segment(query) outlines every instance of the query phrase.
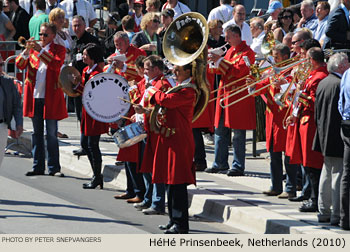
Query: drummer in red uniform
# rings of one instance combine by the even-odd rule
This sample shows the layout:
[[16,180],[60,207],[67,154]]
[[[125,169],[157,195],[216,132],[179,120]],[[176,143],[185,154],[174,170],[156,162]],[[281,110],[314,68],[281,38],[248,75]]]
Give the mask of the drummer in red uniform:
[[[166,234],[188,233],[189,229],[188,210],[188,202],[187,185],[191,184],[195,184],[195,174],[193,169],[194,143],[192,132],[192,121],[196,96],[196,85],[191,82],[192,66],[190,64],[183,66],[175,66],[174,71],[177,81],[178,91],[170,93],[165,93],[155,88],[149,89],[150,100],[151,104],[156,104],[162,106],[158,111],[155,124],[159,126],[155,150],[153,165],[153,183],[163,183],[167,185],[168,207],[170,220],[168,224],[159,226],[160,229],[165,230]],[[151,128],[153,124],[151,120]]]
[[[113,72],[122,76],[129,82],[134,81],[138,82],[142,80],[142,77],[137,74],[135,62],[140,55],[146,56],[146,52],[131,45],[127,33],[120,31],[114,35],[114,42],[117,52],[111,55],[107,60],[110,65],[114,62]],[[140,161],[140,144],[136,144],[129,147],[119,149],[117,160],[125,162],[127,182],[127,188],[125,193],[115,195],[114,199],[126,199],[128,203],[139,203],[143,201],[144,194],[145,190],[142,175],[137,172]],[[125,55],[127,61],[117,60],[113,60],[116,55]],[[131,106],[131,108],[126,116],[130,117],[134,114],[134,110]],[[115,124],[111,124],[111,128],[114,130],[119,126]],[[105,72],[111,66],[109,65],[104,68]],[[125,125],[132,123],[126,120]]]
[[[89,183],[84,183],[83,186],[84,189],[93,189],[99,186],[103,190],[103,178],[101,174],[102,164],[102,157],[101,152],[99,146],[100,135],[108,132],[109,124],[101,122],[94,120],[86,111],[84,106],[82,110],[81,129],[81,144],[82,148],[86,151],[94,175]],[[102,61],[103,53],[102,49],[95,44],[90,43],[86,47],[83,52],[83,62],[88,65],[83,69],[82,76],[82,82],[76,87],[76,91],[82,94],[85,84],[94,76],[102,72],[102,70],[97,64]]]

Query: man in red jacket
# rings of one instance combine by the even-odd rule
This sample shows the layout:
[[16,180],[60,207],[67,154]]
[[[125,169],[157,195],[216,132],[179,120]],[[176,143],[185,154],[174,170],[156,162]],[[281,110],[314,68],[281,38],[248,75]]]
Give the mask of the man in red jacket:
[[44,121],[46,122],[47,137],[48,167],[49,175],[54,175],[60,171],[59,154],[59,149],[57,135],[57,121],[67,117],[66,105],[62,89],[58,85],[58,78],[60,70],[65,58],[65,48],[52,42],[56,35],[56,28],[53,24],[43,23],[40,28],[40,43],[29,40],[27,48],[17,57],[16,62],[17,67],[22,70],[27,68],[24,93],[23,112],[24,116],[32,118],[33,128],[32,140],[33,152],[33,170],[26,173],[26,176],[44,175],[45,167]]
[[[225,28],[225,40],[229,43],[231,47],[227,52],[224,58],[214,54],[209,57],[216,65],[215,73],[222,75],[218,93],[218,100],[216,104],[215,120],[214,124],[215,128],[215,159],[212,168],[207,168],[205,171],[209,173],[225,173],[229,176],[239,176],[244,175],[245,163],[246,130],[252,129],[256,129],[256,120],[255,101],[253,97],[249,97],[234,105],[222,108],[220,104],[220,97],[227,97],[233,90],[245,84],[245,80],[240,81],[230,86],[225,87],[228,84],[249,74],[249,69],[244,60],[244,56],[248,57],[251,64],[255,61],[255,54],[247,44],[241,38],[241,31],[239,27],[235,25],[231,25]],[[231,169],[229,169],[228,158],[228,147],[230,140],[231,128],[235,134],[232,141],[234,158]],[[226,105],[243,96],[248,94],[247,90],[225,100],[222,104]]]
[[[327,66],[324,62],[324,54],[320,47],[312,47],[307,52],[307,56],[310,60],[312,65],[311,72],[305,83],[301,88],[300,92],[301,94],[298,99],[298,105],[293,110],[292,115],[288,118],[287,123],[297,123],[299,127],[298,133],[300,138],[301,154],[302,158],[301,163],[310,179],[311,187],[311,196],[310,200],[304,203],[299,209],[302,212],[316,212],[318,209],[318,191],[320,175],[323,164],[323,157],[321,153],[312,150],[312,145],[316,130],[316,126],[314,118],[314,108],[317,86],[321,80],[328,76]],[[293,160],[293,154],[290,159]],[[295,121],[299,118],[298,122]]]

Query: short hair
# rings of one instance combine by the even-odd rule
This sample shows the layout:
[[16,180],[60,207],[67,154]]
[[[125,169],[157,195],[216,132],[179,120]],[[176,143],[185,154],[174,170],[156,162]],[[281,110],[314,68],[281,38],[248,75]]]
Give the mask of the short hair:
[[234,33],[239,35],[241,38],[241,30],[239,26],[235,25],[230,25],[225,28],[225,32],[228,31],[230,31]]
[[324,63],[324,53],[321,48],[317,47],[313,47],[308,50],[308,53],[313,60],[319,63]]
[[144,61],[146,58],[146,56],[142,55],[140,55],[136,58],[135,63],[136,67],[140,68],[141,66],[143,69],[144,65]]
[[45,10],[46,8],[46,1],[44,0],[35,0],[35,5],[37,9],[41,10]]
[[327,64],[327,68],[328,72],[337,72],[341,64],[346,60],[348,61],[348,57],[345,53],[341,52],[342,53],[336,53],[330,57]]
[[252,25],[255,21],[255,25],[254,26],[259,29],[262,30],[264,30],[264,20],[262,18],[258,17],[253,17],[250,21],[250,25]]
[[118,31],[118,33],[117,31],[113,37],[113,39],[117,39],[121,38],[125,40],[126,41],[130,42],[129,38],[127,33],[123,31]]
[[123,26],[125,30],[133,30],[133,29],[135,25],[135,21],[133,17],[129,15],[127,15],[123,17],[121,21],[122,25]]
[[219,1],[223,4],[231,4],[231,0],[221,0]]
[[288,59],[290,55],[290,50],[288,46],[281,43],[282,44],[278,44],[274,46],[272,50],[274,51],[278,51],[282,56],[288,55]]
[[96,63],[104,62],[103,55],[104,54],[102,48],[99,46],[93,43],[88,43],[84,48],[91,59]]
[[146,0],[146,7],[147,5],[152,6],[154,6],[156,10],[159,10],[161,6],[161,4],[160,0]]
[[208,28],[210,29],[214,29],[219,23],[223,24],[223,21],[218,19],[212,19],[214,20],[210,20],[208,23]]
[[65,13],[63,9],[59,8],[54,8],[51,12],[50,10],[49,17],[49,22],[51,23],[56,20],[59,16],[61,16],[65,17]]
[[78,19],[81,20],[86,26],[86,22],[84,17],[80,15],[77,15],[73,16],[72,20],[74,19]]
[[317,3],[317,7],[318,5],[322,7],[323,9],[331,11],[330,10],[330,3],[329,5],[328,1],[320,1]]
[[295,35],[296,35],[301,39],[305,41],[305,40],[312,39],[313,37],[312,33],[309,29],[305,28],[307,29],[302,28],[302,29],[296,32]]
[[143,16],[141,20],[140,27],[143,30],[145,30],[147,25],[156,17],[160,18],[158,17],[160,16],[156,13],[154,12],[151,12],[147,13]]
[[15,2],[16,5],[19,5],[19,0],[9,0],[9,2]]
[[43,27],[47,28],[51,30],[53,34],[56,34],[57,33],[57,29],[55,25],[51,23],[50,23],[45,22],[41,24],[40,27],[40,28]]
[[158,67],[160,71],[163,71],[164,67],[164,63],[162,58],[160,56],[156,55],[151,55],[146,58],[145,58],[143,62],[150,61],[153,67]]
[[306,50],[306,51],[313,47],[317,47],[321,48],[321,46],[318,40],[314,39],[308,39],[306,40],[301,43],[300,42],[300,47]]
[[315,10],[315,8],[314,4],[312,0],[303,0],[301,4],[301,6],[306,6],[314,10]]

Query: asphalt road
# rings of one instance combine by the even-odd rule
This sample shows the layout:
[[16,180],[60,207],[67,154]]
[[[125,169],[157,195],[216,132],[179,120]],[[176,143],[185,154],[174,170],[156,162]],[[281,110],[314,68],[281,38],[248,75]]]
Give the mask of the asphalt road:
[[[7,234],[99,234],[161,234],[161,231],[157,228],[159,224],[165,224],[169,221],[167,215],[146,216],[124,201],[114,199],[113,195],[124,190],[105,185],[104,190],[83,190],[81,185],[89,179],[64,169],[65,178],[47,176],[27,177],[23,175],[31,169],[32,159],[11,155],[6,155],[0,170],[0,233]],[[218,223],[192,217],[190,221],[190,234],[230,234],[245,233],[240,230]]]

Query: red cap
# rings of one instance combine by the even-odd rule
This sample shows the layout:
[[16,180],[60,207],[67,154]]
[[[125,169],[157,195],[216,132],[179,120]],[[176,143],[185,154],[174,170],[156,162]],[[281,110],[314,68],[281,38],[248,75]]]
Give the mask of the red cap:
[[135,0],[134,3],[134,4],[138,4],[143,5],[144,3],[144,1],[142,0]]

